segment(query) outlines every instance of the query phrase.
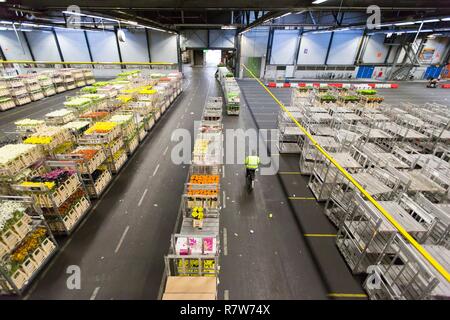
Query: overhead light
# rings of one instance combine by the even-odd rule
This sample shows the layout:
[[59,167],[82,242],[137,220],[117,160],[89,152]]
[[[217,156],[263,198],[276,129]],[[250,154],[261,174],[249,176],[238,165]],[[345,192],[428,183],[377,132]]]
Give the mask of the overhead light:
[[276,19],[282,18],[291,14],[291,12],[289,12],[287,13],[275,18]]
[[431,23],[438,22],[441,20],[437,19],[430,19],[428,20],[423,20],[423,23]]
[[311,3],[313,4],[320,4],[327,1],[328,0],[316,0]]
[[221,29],[226,30],[230,30],[237,29],[237,27],[233,25],[225,25],[221,26]]
[[402,22],[398,23],[395,23],[396,26],[411,25],[415,24],[415,22]]
[[138,25],[138,23],[137,22],[128,20],[128,21],[125,22],[132,25]]
[[446,17],[448,18],[442,18],[441,21],[450,21],[450,17]]
[[383,27],[393,26],[393,24],[391,23],[387,23],[389,24],[382,24],[378,26]]
[[0,23],[5,24],[13,24],[13,22],[7,21],[0,21]]

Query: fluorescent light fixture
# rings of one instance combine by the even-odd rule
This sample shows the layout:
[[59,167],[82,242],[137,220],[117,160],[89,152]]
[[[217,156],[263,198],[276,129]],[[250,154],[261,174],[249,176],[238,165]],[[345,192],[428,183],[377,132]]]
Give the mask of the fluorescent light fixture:
[[428,20],[423,20],[423,23],[431,23],[438,22],[441,20],[437,19],[430,19]]
[[445,17],[447,18],[442,18],[441,21],[450,21],[450,17]]
[[289,12],[287,13],[282,15],[274,19],[277,19],[282,18],[291,14],[291,12]]
[[393,24],[391,23],[387,23],[389,24],[382,24],[378,26],[383,27],[393,26]]
[[327,1],[328,0],[316,0],[311,3],[313,4],[320,4]]
[[0,21],[0,23],[5,24],[13,24],[13,22],[7,21]]
[[128,20],[128,21],[125,22],[132,25],[138,25],[138,23],[137,22]]
[[415,22],[402,22],[398,23],[395,23],[396,26],[411,25],[415,24]]
[[226,30],[230,30],[237,29],[237,27],[232,25],[225,25],[221,26],[221,29]]

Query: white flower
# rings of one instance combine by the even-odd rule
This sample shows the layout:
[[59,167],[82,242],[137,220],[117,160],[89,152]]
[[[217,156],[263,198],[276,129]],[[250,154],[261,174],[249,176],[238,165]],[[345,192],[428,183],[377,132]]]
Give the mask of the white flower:
[[0,148],[0,164],[6,164],[10,161],[18,158],[19,156],[32,150],[37,147],[35,145],[21,144],[9,144]]

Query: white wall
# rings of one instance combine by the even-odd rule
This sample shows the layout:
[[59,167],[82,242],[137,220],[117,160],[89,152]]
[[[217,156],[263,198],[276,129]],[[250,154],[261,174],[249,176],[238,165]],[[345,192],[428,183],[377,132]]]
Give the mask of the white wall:
[[0,46],[7,60],[32,60],[31,55],[29,51],[22,32],[18,32],[19,37],[22,44],[23,48],[18,40],[16,35],[14,31],[0,31]]
[[356,56],[363,32],[362,31],[349,31],[335,32],[333,37],[327,64],[332,65],[353,65],[355,61]]
[[234,43],[236,32],[235,30],[224,30],[218,29],[220,30],[210,30],[209,35],[209,47],[212,48],[234,48]]
[[186,30],[182,32],[182,45],[181,43],[182,48],[207,48],[208,46],[208,37],[207,30]]
[[275,30],[274,32],[272,48],[270,59],[270,64],[278,64],[283,65],[294,64],[294,61],[297,45],[298,44],[299,30]]
[[362,59],[364,63],[384,63],[388,50],[388,46],[384,44],[385,34],[381,33],[371,35],[369,39]]
[[[253,29],[243,34],[241,40],[241,64],[246,64],[248,57],[260,57],[262,58],[260,74],[261,77],[265,68],[265,59],[267,51],[268,38],[269,34],[269,28],[264,27]],[[240,78],[243,76],[243,69],[241,65]]]
[[48,61],[61,61],[61,59],[57,47],[55,38],[53,32],[49,31],[34,31],[30,32],[27,32],[26,36],[27,36],[30,46],[34,56],[35,60]]
[[90,61],[89,53],[85,37],[84,32],[77,31],[73,30],[64,30],[60,29],[56,31],[56,32],[61,49],[63,57],[65,61]]
[[107,31],[101,32],[87,31],[87,35],[91,50],[94,62],[95,61],[112,62],[116,62],[120,61],[118,51],[115,33]]
[[443,59],[442,55],[445,54],[445,50],[446,48],[449,44],[449,39],[447,38],[438,38],[434,39],[429,39],[426,43],[424,47],[425,48],[430,48],[435,50],[431,62],[431,64],[438,64]]
[[149,61],[147,40],[146,35],[144,30],[137,30],[132,32],[127,30],[124,30],[126,41],[124,42],[119,42],[123,62],[145,62]]
[[178,58],[177,53],[177,36],[173,34],[163,32],[155,31],[149,31],[150,50],[152,62],[164,62],[177,63]]
[[324,64],[325,62],[326,54],[330,39],[331,35],[331,32],[327,33],[319,33],[315,34],[311,33],[306,33],[302,36],[300,48],[298,56],[297,64],[301,65],[320,64]]

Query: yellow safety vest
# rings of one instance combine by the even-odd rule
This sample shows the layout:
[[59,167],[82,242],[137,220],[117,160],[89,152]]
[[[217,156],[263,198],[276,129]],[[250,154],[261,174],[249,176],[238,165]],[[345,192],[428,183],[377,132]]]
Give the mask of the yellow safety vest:
[[245,162],[246,168],[251,169],[257,169],[259,167],[260,161],[259,157],[257,156],[248,156],[247,158],[246,156]]

